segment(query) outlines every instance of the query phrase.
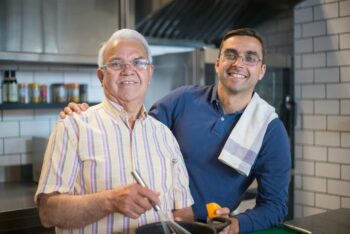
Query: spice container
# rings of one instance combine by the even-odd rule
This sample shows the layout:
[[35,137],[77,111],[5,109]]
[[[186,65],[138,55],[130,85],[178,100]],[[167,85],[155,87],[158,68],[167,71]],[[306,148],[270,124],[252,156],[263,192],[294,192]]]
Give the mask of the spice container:
[[79,102],[79,83],[69,83],[65,85],[67,93],[67,101],[72,102]]
[[2,83],[2,101],[3,103],[7,103],[9,99],[8,91],[9,87],[10,77],[9,79],[10,73],[9,71],[5,71],[4,74],[4,79]]
[[18,101],[18,89],[17,80],[15,75],[15,71],[10,71],[10,74],[8,86],[8,102],[13,103],[17,103]]
[[24,83],[19,83],[18,86],[18,99],[19,103],[25,103],[26,101],[26,87]]
[[51,85],[51,101],[54,103],[65,103],[67,100],[66,91],[65,87],[63,83],[56,83]]
[[44,84],[40,86],[40,99],[42,103],[47,103],[47,85]]
[[33,82],[35,83],[29,83],[28,86],[28,91],[30,103],[39,103],[40,101],[40,85],[41,84]]
[[88,102],[88,94],[87,90],[88,88],[87,84],[80,84],[79,87],[79,96],[80,102]]

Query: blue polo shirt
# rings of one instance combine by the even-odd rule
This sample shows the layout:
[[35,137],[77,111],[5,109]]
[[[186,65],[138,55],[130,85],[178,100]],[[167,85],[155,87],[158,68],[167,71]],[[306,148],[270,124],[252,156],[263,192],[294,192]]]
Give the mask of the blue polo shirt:
[[281,223],[287,212],[288,189],[291,163],[290,151],[287,133],[281,121],[277,118],[270,122],[263,140],[263,143],[256,160],[248,177],[240,174],[232,168],[220,162],[218,157],[224,145],[232,130],[241,116],[242,112],[233,113],[225,115],[217,94],[217,86],[184,86],[177,89],[153,105],[149,113],[169,127],[175,136],[180,146],[189,175],[191,192],[195,201],[193,209],[197,220],[207,220],[206,203],[215,202],[224,207],[228,207],[232,211],[236,209],[240,203],[246,190],[256,177],[258,184],[258,192],[255,208],[237,215],[240,226],[240,232],[244,233],[267,228]]

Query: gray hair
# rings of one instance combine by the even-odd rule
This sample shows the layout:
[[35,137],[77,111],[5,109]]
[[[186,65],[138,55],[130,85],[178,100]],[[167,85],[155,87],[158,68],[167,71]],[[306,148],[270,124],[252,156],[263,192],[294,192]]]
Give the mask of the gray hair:
[[137,41],[141,43],[143,46],[146,52],[148,61],[152,64],[152,54],[151,56],[149,45],[145,38],[145,37],[135,30],[129,29],[121,29],[116,31],[112,34],[112,35],[107,41],[103,43],[98,53],[98,59],[97,63],[100,68],[103,66],[103,56],[106,46],[109,42],[114,41],[120,39],[132,39]]

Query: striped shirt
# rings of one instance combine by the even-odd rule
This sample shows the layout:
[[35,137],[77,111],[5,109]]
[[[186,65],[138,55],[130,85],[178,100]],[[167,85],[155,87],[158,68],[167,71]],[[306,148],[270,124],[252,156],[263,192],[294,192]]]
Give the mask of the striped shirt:
[[[111,189],[135,182],[131,174],[132,170],[136,169],[141,175],[150,188],[161,193],[160,197],[162,209],[170,214],[172,209],[179,209],[191,206],[193,201],[188,184],[188,176],[178,144],[170,130],[164,125],[152,117],[148,115],[146,111],[136,120],[133,131],[129,128],[127,113],[118,105],[107,100],[91,108],[79,115],[75,114],[59,121],[51,134],[46,151],[42,170],[35,198],[36,203],[38,194],[56,192],[75,195],[89,194]],[[136,219],[128,218],[119,213],[113,213],[92,224],[76,229],[66,229],[56,228],[56,233],[134,233],[136,227],[149,223],[159,221],[158,214],[152,209]]]

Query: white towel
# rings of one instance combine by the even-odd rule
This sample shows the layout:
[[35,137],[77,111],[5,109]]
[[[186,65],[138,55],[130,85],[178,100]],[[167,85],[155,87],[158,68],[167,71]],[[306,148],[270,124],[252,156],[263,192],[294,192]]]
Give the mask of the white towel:
[[250,172],[251,168],[255,161],[261,147],[264,136],[268,125],[273,119],[278,118],[278,116],[275,112],[275,108],[270,105],[265,101],[255,92],[248,106],[245,109],[240,119],[231,132],[229,137],[226,142],[222,151],[219,156],[219,160],[224,163],[233,168],[243,175],[248,176]]

